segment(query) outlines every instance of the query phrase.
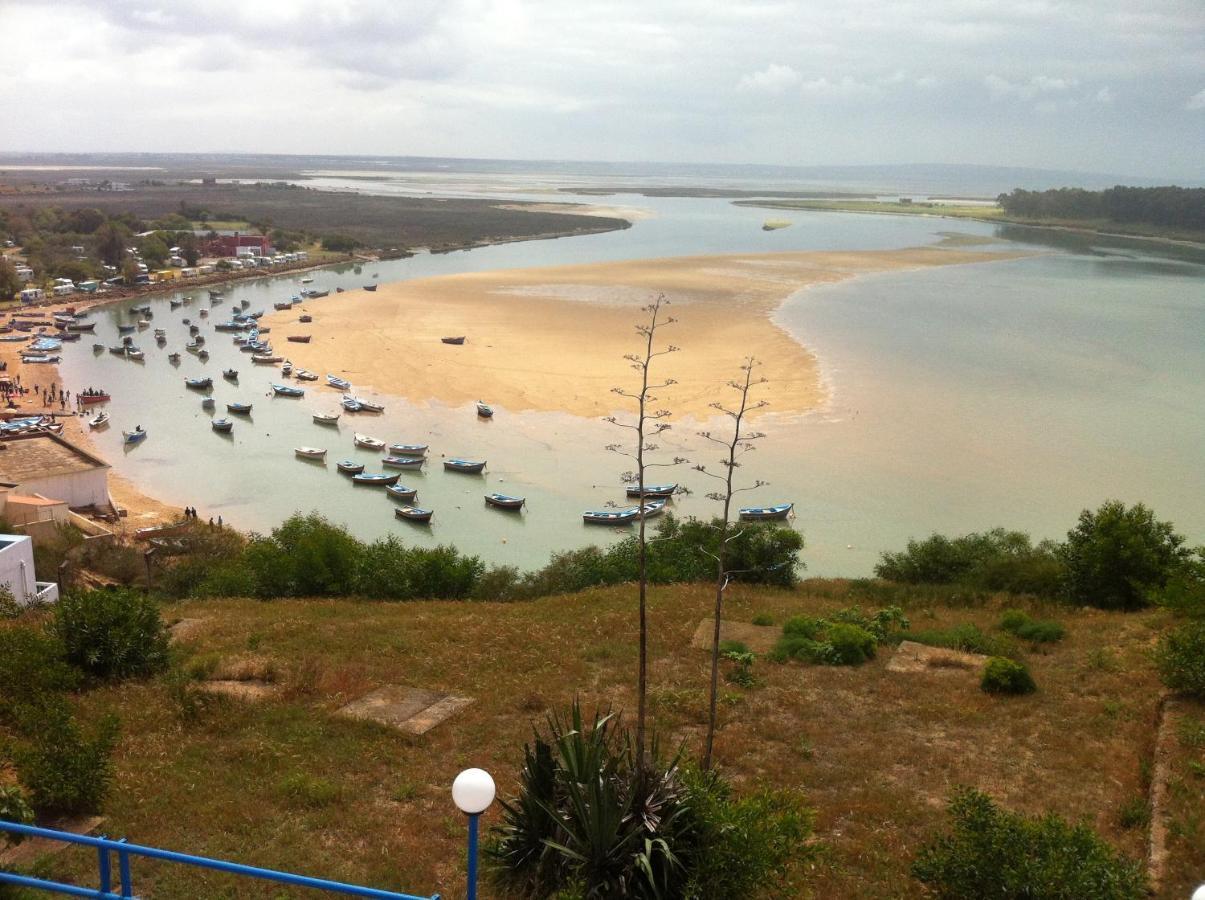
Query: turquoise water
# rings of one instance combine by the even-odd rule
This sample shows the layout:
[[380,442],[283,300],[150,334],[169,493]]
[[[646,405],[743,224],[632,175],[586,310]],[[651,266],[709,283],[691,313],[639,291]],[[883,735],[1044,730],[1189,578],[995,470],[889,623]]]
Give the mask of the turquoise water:
[[[1112,249],[1028,230],[1008,233],[1006,247],[1058,243],[1042,258],[864,278],[800,293],[781,309],[778,322],[819,353],[834,392],[830,408],[791,421],[768,421],[768,436],[746,471],[771,483],[748,502],[795,500],[809,547],[804,556],[813,574],[867,575],[879,552],[929,530],[962,531],[1005,524],[1053,537],[1068,529],[1079,509],[1110,496],[1146,500],[1198,542],[1205,537],[1199,451],[1205,432],[1205,349],[1202,345],[1205,269],[1199,262],[1152,256],[1141,244]],[[298,292],[300,275],[233,283],[203,329],[212,357],[206,365],[187,353],[176,368],[165,357],[188,339],[182,317],[198,318],[207,292],[194,290],[195,304],[170,312],[167,296],[151,300],[154,327],[168,328],[168,348],[157,350],[150,329],[135,338],[148,355],[143,365],[92,352],[89,338],[67,348],[61,370],[66,387],[108,387],[113,426],[94,438],[101,455],[150,493],[248,529],[266,530],[294,510],[318,510],[368,539],[392,531],[417,544],[452,543],[497,563],[540,565],[552,550],[614,539],[614,531],[581,525],[580,511],[623,500],[618,478],[625,461],[603,450],[617,435],[607,424],[560,414],[498,412],[493,421],[478,421],[472,408],[417,404],[357,384],[357,392],[386,404],[382,417],[343,416],[337,430],[312,424],[311,413],[337,411],[339,392],[312,382],[301,401],[267,396],[278,369],[256,366],[213,326],[242,297],[258,310]],[[825,213],[786,214],[795,226],[770,233],[759,228],[769,213],[716,200],[619,198],[656,214],[623,231],[566,239],[519,243],[311,273],[314,288],[327,289],[468,271],[709,253],[822,249],[889,249],[934,243],[948,230],[992,239],[1000,234],[994,225],[917,218]],[[437,514],[429,530],[396,520],[383,490],[354,487],[333,469],[339,458],[377,459],[352,447],[353,430],[394,442],[430,442],[435,466],[402,477]],[[216,435],[184,377],[213,376],[219,416],[234,399],[255,403],[250,421],[238,417],[231,437]],[[704,485],[687,470],[674,475],[695,491],[676,502],[683,513],[709,514]],[[480,495],[492,490],[528,496],[522,516],[485,509]],[[135,321],[119,306],[96,312],[98,342],[117,343],[116,323]],[[483,477],[443,473],[440,454],[489,460]],[[699,423],[682,422],[665,449],[707,460],[693,436]],[[292,449],[303,444],[328,448],[326,466],[296,461]],[[139,423],[151,434],[141,446],[123,450],[119,431]],[[242,373],[237,388],[222,382],[221,370],[233,366]],[[335,294],[307,306],[344,302]]]

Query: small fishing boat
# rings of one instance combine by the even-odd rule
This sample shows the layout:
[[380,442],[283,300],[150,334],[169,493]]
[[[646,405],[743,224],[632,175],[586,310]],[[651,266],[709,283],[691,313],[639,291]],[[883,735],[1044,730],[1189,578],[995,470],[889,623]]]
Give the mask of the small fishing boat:
[[441,343],[452,345],[464,345],[467,336],[450,336],[441,338]]
[[338,470],[343,473],[355,475],[363,472],[364,464],[353,460],[341,460],[336,465]]
[[118,330],[119,334],[130,334],[134,332],[136,327],[135,325],[118,325]]
[[299,317],[299,322],[304,324],[305,323],[312,323],[312,316],[307,314],[306,314]]
[[324,460],[327,451],[325,449],[309,447],[299,447],[295,449],[295,455],[304,459],[319,460]]
[[525,504],[525,498],[505,495],[497,493],[489,493],[484,496],[485,503],[490,506],[496,508],[509,511],[516,511],[521,509]]
[[322,425],[337,425],[339,414],[313,414],[312,418],[314,423]]
[[335,289],[336,293],[342,293],[346,290],[342,287],[336,287]]
[[342,407],[347,411],[353,413],[362,411],[361,410],[360,402],[354,399],[345,397],[341,402]]
[[229,333],[242,331],[244,327],[244,325],[236,321],[228,321],[226,322],[221,322],[214,325],[214,331],[223,332]]
[[111,400],[111,396],[106,392],[95,391],[95,392],[79,394],[78,399],[84,405],[108,402]]
[[147,433],[139,426],[132,432],[123,431],[123,435],[124,443],[129,444],[134,444],[142,441],[147,437]]
[[384,467],[393,468],[416,469],[422,467],[426,460],[422,457],[391,456],[382,457],[381,463]]
[[280,384],[272,383],[271,388],[276,395],[279,396],[294,398],[299,398],[304,396],[304,390],[299,388]]
[[667,506],[668,501],[663,499],[649,501],[644,504],[644,516],[646,519],[655,517],[663,513]]
[[358,398],[348,398],[355,401],[358,405],[358,411],[374,413],[383,413],[384,409],[383,405],[374,403]]
[[88,420],[89,427],[93,429],[98,429],[105,426],[109,423],[110,418],[107,412],[101,411],[94,417]]
[[227,369],[223,371],[223,377],[230,381],[238,381],[238,371],[233,369]]
[[290,335],[285,339],[289,342],[307,344],[311,342],[311,335]]
[[85,333],[90,333],[94,332],[96,324],[95,322],[86,323],[86,324],[75,322],[66,325],[66,331],[71,332]]
[[129,359],[137,361],[142,361],[145,355],[144,352],[136,348],[127,348],[126,356]]
[[[645,485],[643,491],[644,498],[666,498],[672,496],[678,488],[678,483],[673,484]],[[626,489],[627,496],[633,498],[639,498],[641,495],[641,490],[638,484],[636,485],[629,485]]]
[[154,335],[157,337],[166,337],[166,330],[162,328],[156,328],[154,331]]
[[201,344],[194,342],[190,342],[185,344],[185,350],[192,353],[198,353],[201,348]]
[[209,290],[208,295],[211,300],[217,298],[221,298],[222,294],[221,291]]
[[155,339],[157,346],[161,347],[165,345],[167,341],[166,335],[156,335]]
[[793,510],[793,503],[784,503],[765,507],[748,507],[739,509],[739,518],[744,521],[786,520]]
[[352,483],[363,486],[385,486],[396,484],[400,476],[396,474],[369,474],[361,472],[352,476]]
[[391,455],[402,456],[425,456],[428,450],[428,445],[395,444],[388,445],[388,451]]
[[20,360],[26,364],[52,364],[60,361],[60,357],[41,354],[34,354],[30,355],[23,355]]
[[360,433],[354,433],[354,440],[355,445],[366,449],[381,450],[385,448],[387,444],[383,441]]
[[173,364],[179,364],[181,358],[181,354],[177,352],[169,353],[167,359]]
[[293,307],[293,303],[290,301],[286,301],[282,302],[277,302],[273,304],[275,310],[280,311],[285,311],[290,309]]
[[208,351],[204,349],[201,349],[198,354],[199,360],[206,361],[211,357]]
[[486,465],[486,461],[475,461],[458,458],[450,458],[443,461],[444,470],[453,471],[469,474],[477,474],[482,472]]
[[639,515],[639,508],[632,507],[627,509],[586,511],[582,514],[583,520],[586,524],[600,524],[605,525],[628,524],[636,520]]
[[202,317],[206,317],[209,315],[209,311],[206,307],[199,310],[199,315]]
[[224,297],[218,296],[216,297],[211,297],[210,300],[211,306],[219,305],[225,301]]
[[375,292],[378,286],[374,284],[363,285],[363,290],[371,292]]
[[252,403],[236,402],[226,403],[227,412],[245,415],[250,414],[252,410]]
[[105,351],[105,345],[98,343],[93,343],[92,347],[93,351],[99,353]]
[[429,523],[433,515],[433,510],[420,508],[412,506],[396,507],[394,511],[397,518],[419,523]]
[[202,409],[209,411],[215,410],[215,401],[212,397],[208,397],[203,399],[201,403]]
[[190,319],[186,317],[182,318],[181,322],[186,325],[190,324]]
[[390,497],[406,502],[412,502],[416,497],[418,489],[396,484],[387,487],[386,490]]
[[150,322],[145,319],[140,319],[136,324],[137,330],[144,330],[150,327]]
[[313,277],[305,277],[300,280],[300,284],[309,284],[313,282]]
[[242,309],[246,309],[250,305],[250,301],[246,299],[239,300],[239,304]]
[[211,426],[214,431],[221,433],[230,433],[233,427],[233,423],[230,419],[222,418],[220,419],[211,420]]
[[186,387],[199,390],[207,390],[212,388],[212,380],[209,376],[204,378],[185,378]]
[[318,380],[318,375],[303,369],[298,369],[293,374],[293,378],[304,381],[314,381]]
[[185,296],[182,300],[183,305],[187,306],[192,304],[194,298],[191,296]]
[[291,361],[286,360],[282,367],[282,374],[284,377],[288,377],[292,375],[293,367]]
[[350,389],[352,386],[350,382],[336,376],[328,374],[326,378],[328,385],[345,391]]
[[254,364],[265,365],[281,363],[283,358],[275,355],[259,353],[254,353],[251,358]]
[[196,344],[201,345],[205,343],[205,339],[204,336],[199,334],[199,326],[192,326],[190,329],[190,333],[193,337]]
[[111,346],[107,348],[109,352],[115,355],[124,356],[128,348],[124,345],[119,346]]
[[476,405],[477,415],[481,418],[492,418],[494,414],[494,410],[488,405],[479,401]]
[[271,329],[270,327],[259,327],[258,330],[258,334],[266,334],[270,333]]
[[178,308],[183,305],[184,300],[176,300],[172,299],[174,300],[169,300],[169,307],[173,310]]

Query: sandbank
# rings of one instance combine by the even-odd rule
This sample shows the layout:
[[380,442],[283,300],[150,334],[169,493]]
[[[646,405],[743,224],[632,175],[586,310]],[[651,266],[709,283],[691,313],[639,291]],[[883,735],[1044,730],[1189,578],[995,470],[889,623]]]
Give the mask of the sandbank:
[[[461,405],[481,399],[507,410],[561,411],[590,418],[627,410],[611,387],[632,388],[636,375],[624,357],[642,348],[635,326],[646,319],[640,308],[661,293],[670,301],[669,313],[678,320],[658,334],[658,342],[682,349],[655,362],[654,378],[673,377],[678,383],[660,392],[657,405],[700,420],[715,414],[709,407],[748,356],[756,357],[768,382],[757,391],[773,414],[800,413],[821,405],[826,397],[816,356],[773,323],[772,313],[793,293],[812,285],[838,282],[858,275],[1014,258],[1021,255],[931,247],[889,251],[817,252],[712,255],[460,274],[381,285],[376,292],[350,291],[301,304],[314,323],[300,324],[298,307],[267,316],[276,349],[301,367],[347,378],[361,390],[374,390],[421,402]],[[312,334],[310,344],[287,343],[286,335]],[[463,346],[444,345],[440,337],[466,335]]]

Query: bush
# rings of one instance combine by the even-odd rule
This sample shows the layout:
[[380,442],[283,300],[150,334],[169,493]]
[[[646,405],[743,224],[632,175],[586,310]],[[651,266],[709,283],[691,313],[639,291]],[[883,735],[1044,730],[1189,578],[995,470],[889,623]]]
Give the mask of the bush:
[[923,848],[912,866],[912,874],[942,900],[977,900],[988,897],[1004,900],[1075,900],[1090,897],[1094,900],[1138,900],[1146,895],[1147,887],[1143,866],[1119,854],[1085,824],[1072,825],[1054,814],[1032,819],[998,808],[987,795],[970,789],[956,792],[948,805],[954,829]]
[[[21,787],[0,785],[0,820],[26,825],[34,825],[35,818],[33,810],[29,804]],[[14,845],[19,843],[23,840],[24,836],[6,832],[0,832],[0,848],[6,843]]]
[[516,567],[503,565],[488,568],[478,577],[472,591],[472,599],[487,601],[510,601],[522,598],[522,576]]
[[53,636],[29,627],[0,628],[0,724],[14,724],[22,706],[40,703],[46,696],[73,690],[79,685],[79,673],[67,664],[63,644]]
[[280,597],[342,596],[355,594],[364,550],[364,546],[342,527],[331,523],[315,512],[307,515],[295,514],[287,519],[267,537],[253,536],[244,553],[255,595],[263,598]]
[[900,632],[910,626],[899,607],[883,609],[869,616],[856,607],[838,611],[827,619],[799,616],[790,617],[784,624],[782,636],[769,657],[780,663],[789,659],[831,665],[858,665],[875,656],[878,643],[897,638]]
[[753,617],[751,624],[759,626],[771,626],[775,623],[773,617],[767,614],[760,614]]
[[833,664],[848,665],[858,665],[874,657],[877,644],[874,636],[860,626],[844,623],[835,623],[827,630],[827,640],[830,645]]
[[361,246],[361,241],[347,235],[333,234],[322,236],[321,243],[323,249],[332,252],[350,252]]
[[102,720],[91,734],[86,734],[76,721],[65,699],[58,695],[44,699],[36,709],[26,707],[17,728],[24,738],[16,742],[12,756],[19,780],[29,793],[32,805],[40,814],[67,814],[96,812],[101,808],[112,781],[111,754],[117,738],[117,719],[111,716]]
[[875,568],[876,576],[891,581],[914,584],[938,584],[959,583],[989,590],[1001,590],[1047,596],[1057,595],[1063,576],[1063,565],[1054,545],[1044,542],[1034,546],[1026,533],[997,528],[990,531],[953,538],[935,534],[923,541],[909,540],[906,550],[896,553],[884,553]]
[[1036,643],[1056,642],[1062,640],[1066,634],[1065,627],[1056,621],[1034,619],[1024,612],[1016,609],[1008,609],[1002,615],[999,627],[1021,639]]
[[67,660],[86,673],[102,678],[126,678],[150,675],[165,669],[168,663],[168,636],[155,603],[144,595],[130,590],[100,590],[63,595],[55,607],[54,630],[64,647]]
[[987,693],[1018,695],[1030,693],[1036,690],[1036,684],[1025,666],[1016,661],[1000,657],[992,657],[985,665],[980,688]]
[[1205,699],[1205,620],[1195,620],[1177,627],[1161,637],[1155,652],[1155,660],[1161,679],[1168,688],[1185,693],[1198,699]]
[[1014,651],[1008,640],[985,634],[973,623],[962,623],[946,629],[928,629],[911,633],[909,639],[921,644],[989,656],[1008,656]]
[[1107,609],[1132,610],[1147,605],[1149,591],[1162,589],[1174,573],[1189,561],[1190,553],[1183,546],[1184,538],[1174,532],[1172,523],[1156,521],[1153,512],[1141,504],[1127,508],[1121,501],[1109,500],[1096,511],[1083,510],[1076,527],[1069,532],[1063,553],[1067,569],[1067,596],[1075,603]]

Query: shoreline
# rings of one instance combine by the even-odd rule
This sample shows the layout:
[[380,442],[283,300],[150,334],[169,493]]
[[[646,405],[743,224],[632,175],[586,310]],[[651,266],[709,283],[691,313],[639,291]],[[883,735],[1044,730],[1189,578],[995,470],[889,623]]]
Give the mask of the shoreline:
[[[1029,254],[925,247],[890,251],[815,251],[761,254],[722,254],[460,274],[384,284],[376,292],[350,291],[264,317],[277,335],[311,334],[311,343],[276,343],[298,367],[341,375],[361,389],[397,396],[419,404],[435,401],[454,407],[482,400],[509,411],[559,411],[582,417],[603,417],[615,413],[611,389],[631,376],[624,356],[638,347],[634,330],[641,308],[660,292],[670,301],[669,314],[679,320],[660,337],[682,348],[660,368],[677,382],[664,390],[661,401],[681,418],[710,419],[716,390],[733,377],[750,354],[764,366],[766,413],[800,414],[820,407],[827,399],[816,354],[773,322],[773,315],[791,296],[810,285],[833,283],[864,274],[1018,258]],[[443,345],[440,337],[467,335],[464,345]],[[301,326],[298,312],[313,315],[313,326]]]

